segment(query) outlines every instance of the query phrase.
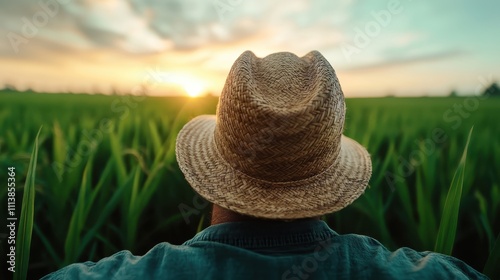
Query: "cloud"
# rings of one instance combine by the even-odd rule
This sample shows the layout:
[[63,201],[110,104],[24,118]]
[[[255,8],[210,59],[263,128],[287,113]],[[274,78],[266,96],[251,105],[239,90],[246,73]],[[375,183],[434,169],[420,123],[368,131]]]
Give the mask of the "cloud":
[[[260,45],[267,44],[271,49],[292,47],[291,51],[305,51],[322,47],[328,48],[338,43],[342,38],[340,30],[338,26],[348,18],[351,1],[345,0],[332,3],[326,0],[310,1],[268,1],[262,2],[243,0],[239,1],[219,0],[212,1],[198,0],[171,0],[167,1],[147,0],[77,0],[61,1],[66,4],[58,4],[57,14],[50,17],[48,25],[39,28],[40,32],[29,41],[43,40],[48,41],[52,40],[57,44],[64,44],[61,40],[50,35],[60,31],[62,38],[73,38],[85,48],[103,48],[135,54],[162,52],[173,50],[189,51],[213,45],[228,45],[247,42],[249,38],[260,38],[266,40]],[[20,18],[25,17],[29,19],[37,12],[44,11],[39,0],[20,0],[3,4],[0,13],[0,23],[7,31],[22,34],[23,23]],[[74,40],[66,40],[67,45],[75,47]],[[58,0],[41,0],[45,3],[59,3]],[[220,3],[226,6],[221,11]],[[68,37],[63,34],[74,33]]]
[[[139,53],[158,52],[167,50],[173,46],[170,41],[162,37],[149,27],[149,22],[137,14],[125,0],[107,0],[103,1],[87,0],[58,1],[54,0],[39,1],[35,0],[22,0],[15,5],[10,2],[2,7],[0,11],[0,18],[4,18],[0,23],[6,30],[5,39],[8,33],[14,33],[30,40],[30,45],[24,46],[25,52],[29,52],[29,48],[36,48],[36,44],[31,44],[40,40],[48,41],[53,40],[58,44],[63,43],[53,36],[46,36],[55,32],[60,32],[62,37],[69,31],[74,33],[73,38],[82,37],[90,44],[80,42],[84,45],[96,48],[108,48],[131,53]],[[36,32],[34,36],[26,36],[26,25],[33,25]],[[39,22],[44,24],[37,24],[36,20],[43,19],[43,14],[48,20]],[[69,46],[73,45],[73,41],[66,41]],[[51,13],[45,8],[49,5]],[[42,16],[37,18],[37,14]]]
[[107,0],[103,1],[88,0],[84,1],[74,1],[65,6],[65,10],[75,19],[76,24],[79,29],[87,38],[98,46],[113,47],[133,53],[156,52],[168,50],[171,46],[170,42],[162,38],[148,27],[147,19],[142,18],[134,12],[128,2],[121,0]]
[[423,54],[412,56],[404,56],[394,57],[368,64],[363,64],[350,67],[346,67],[341,70],[348,72],[373,70],[389,68],[390,67],[402,66],[419,63],[426,62],[433,62],[457,57],[467,54],[462,51],[458,50],[448,50],[446,51],[437,52],[431,53]]

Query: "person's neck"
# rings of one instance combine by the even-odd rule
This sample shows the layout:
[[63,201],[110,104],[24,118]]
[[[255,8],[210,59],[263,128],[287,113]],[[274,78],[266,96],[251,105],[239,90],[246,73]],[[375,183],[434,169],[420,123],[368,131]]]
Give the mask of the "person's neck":
[[[230,222],[255,221],[273,221],[273,220],[254,217],[237,213],[214,204],[212,208],[211,225],[213,225]],[[311,218],[304,218],[306,219],[319,220],[321,217],[313,217]],[[284,220],[274,220],[276,221],[286,221]],[[285,220],[288,221],[294,221],[292,220]]]

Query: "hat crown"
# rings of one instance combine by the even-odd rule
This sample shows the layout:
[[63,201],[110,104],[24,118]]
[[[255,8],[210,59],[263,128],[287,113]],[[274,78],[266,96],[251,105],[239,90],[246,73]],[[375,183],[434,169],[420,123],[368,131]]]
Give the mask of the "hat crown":
[[220,97],[217,112],[217,120],[214,137],[217,150],[223,159],[236,170],[254,178],[274,182],[287,182],[305,179],[321,173],[333,164],[340,152],[341,138],[345,117],[345,106],[344,97],[334,70],[325,58],[317,51],[311,52],[301,58],[286,52],[272,54],[264,58],[257,58],[251,51],[245,51],[233,64]]

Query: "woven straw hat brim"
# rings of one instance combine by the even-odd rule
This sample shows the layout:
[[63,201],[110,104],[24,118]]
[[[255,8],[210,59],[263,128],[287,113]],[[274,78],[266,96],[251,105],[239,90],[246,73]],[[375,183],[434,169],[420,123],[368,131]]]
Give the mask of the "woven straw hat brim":
[[178,163],[187,180],[195,191],[210,202],[239,213],[257,217],[275,219],[294,219],[318,216],[340,210],[350,204],[364,192],[371,175],[371,161],[367,150],[355,141],[342,135],[340,153],[334,164],[321,173],[303,180],[288,182],[269,182],[251,177],[235,169],[221,157],[217,150],[214,139],[214,133],[216,122],[216,115],[203,115],[195,118],[186,124],[179,133],[176,144],[176,154]]

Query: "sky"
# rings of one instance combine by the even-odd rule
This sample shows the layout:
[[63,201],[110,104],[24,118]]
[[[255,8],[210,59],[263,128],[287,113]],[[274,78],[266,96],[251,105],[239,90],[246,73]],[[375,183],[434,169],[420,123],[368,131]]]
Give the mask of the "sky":
[[285,0],[79,0],[0,0],[0,86],[12,85],[20,89],[31,88],[42,92],[130,93],[147,81],[151,95],[220,93],[230,68],[237,57],[246,50],[252,50],[259,58],[283,50],[302,56],[312,50],[319,50],[335,69],[346,97],[448,95],[453,89],[462,95],[477,93],[478,89],[500,79],[500,0],[469,1],[379,0],[374,1],[332,0],[303,1]]

